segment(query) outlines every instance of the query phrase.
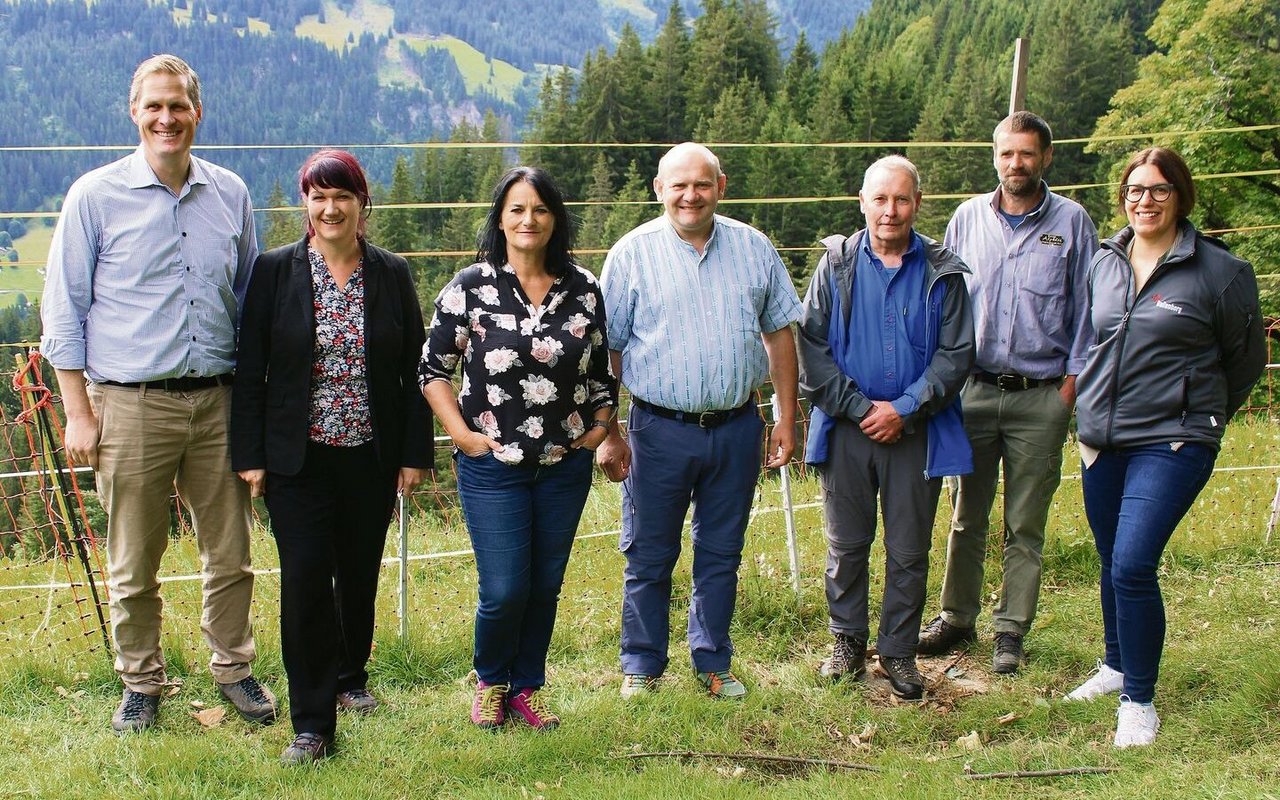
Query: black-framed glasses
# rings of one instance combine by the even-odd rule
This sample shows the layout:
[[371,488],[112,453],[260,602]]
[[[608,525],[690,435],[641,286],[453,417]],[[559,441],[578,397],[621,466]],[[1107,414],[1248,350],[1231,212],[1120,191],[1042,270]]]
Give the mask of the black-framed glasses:
[[1140,202],[1145,193],[1150,192],[1152,199],[1159,203],[1167,201],[1175,188],[1172,184],[1164,183],[1150,186],[1146,186],[1138,184],[1126,184],[1121,187],[1122,195],[1126,201],[1134,203]]

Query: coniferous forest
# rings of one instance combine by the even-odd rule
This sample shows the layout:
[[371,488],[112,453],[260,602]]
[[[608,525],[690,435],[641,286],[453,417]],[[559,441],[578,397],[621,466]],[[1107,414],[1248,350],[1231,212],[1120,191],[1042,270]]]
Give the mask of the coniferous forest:
[[[378,204],[484,202],[498,174],[517,159],[549,168],[576,202],[582,251],[603,250],[634,224],[656,213],[650,185],[662,145],[689,139],[746,146],[719,148],[733,200],[721,210],[759,226],[782,248],[801,287],[812,265],[819,236],[861,227],[856,201],[775,202],[783,198],[847,197],[856,194],[865,165],[887,152],[903,152],[921,167],[926,201],[918,227],[938,237],[959,198],[995,185],[989,149],[942,144],[989,141],[993,126],[1007,111],[1013,41],[1024,36],[1031,46],[1026,105],[1050,121],[1059,140],[1137,135],[1084,143],[1060,140],[1047,179],[1087,205],[1104,234],[1118,224],[1107,183],[1129,152],[1154,141],[1181,149],[1202,180],[1195,220],[1203,229],[1232,229],[1224,238],[1262,273],[1277,272],[1280,247],[1280,136],[1275,76],[1280,74],[1280,3],[1239,0],[875,0],[856,22],[832,37],[828,16],[821,49],[803,32],[783,41],[779,20],[764,0],[704,0],[693,10],[678,0],[661,9],[663,23],[649,41],[628,25],[613,40],[582,53],[577,66],[545,69],[524,110],[492,98],[458,114],[462,78],[437,56],[403,59],[422,76],[421,89],[379,84],[380,58],[398,32],[423,27],[423,14],[463,20],[450,3],[394,0],[394,29],[352,40],[340,53],[308,39],[238,31],[240,16],[279,20],[315,12],[307,0],[290,3],[208,2],[218,21],[176,24],[169,3],[12,0],[0,6],[4,69],[0,90],[0,144],[127,144],[137,139],[124,106],[129,73],[151,52],[179,52],[200,71],[205,88],[205,118],[197,144],[292,145],[523,141],[520,148],[357,149],[378,183]],[[425,302],[465,258],[437,254],[472,250],[480,209],[377,208],[370,224],[374,241],[413,256]],[[55,209],[71,177],[119,152],[0,152],[0,211]],[[292,176],[307,150],[208,150],[202,154],[243,174],[260,208],[293,204]],[[555,34],[489,20],[515,46],[551,49],[508,54],[517,64],[565,58],[575,42],[588,47],[602,38],[577,26],[585,0],[562,0],[563,16],[542,15]],[[297,238],[297,215],[272,212],[259,227],[266,246]],[[1270,312],[1278,310],[1269,283],[1262,281]],[[597,267],[602,255],[585,251],[583,261]],[[553,147],[554,143],[600,143],[600,147]],[[0,219],[10,230],[33,222]],[[839,147],[770,145],[838,143]]]

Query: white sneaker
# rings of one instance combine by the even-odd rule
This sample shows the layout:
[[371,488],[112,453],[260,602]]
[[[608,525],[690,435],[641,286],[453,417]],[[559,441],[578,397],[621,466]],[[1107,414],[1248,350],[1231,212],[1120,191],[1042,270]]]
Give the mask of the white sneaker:
[[1093,700],[1104,695],[1116,693],[1122,691],[1124,682],[1124,674],[1111,668],[1099,660],[1096,671],[1089,679],[1065,696],[1064,701],[1084,701]]
[[1114,747],[1120,749],[1138,746],[1148,746],[1154,742],[1160,725],[1159,719],[1153,704],[1136,703],[1129,700],[1126,695],[1122,695],[1117,713],[1118,721],[1114,739]]

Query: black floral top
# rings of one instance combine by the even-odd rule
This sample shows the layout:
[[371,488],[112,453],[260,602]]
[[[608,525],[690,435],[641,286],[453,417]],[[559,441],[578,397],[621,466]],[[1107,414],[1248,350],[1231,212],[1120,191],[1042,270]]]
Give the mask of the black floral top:
[[437,380],[450,380],[461,360],[463,379],[458,398],[462,414],[470,427],[504,445],[494,456],[507,464],[531,463],[554,464],[562,459],[570,442],[585,433],[597,409],[617,406],[617,381],[610,369],[601,290],[593,274],[576,267],[554,281],[541,306],[531,305],[510,265],[496,269],[483,261],[461,270],[439,294],[419,369],[421,385]]
[[348,447],[363,444],[373,439],[373,433],[366,375],[364,324],[364,294],[363,263],[359,264],[343,288],[339,288],[330,274],[323,257],[308,245],[308,256],[311,269],[315,326],[314,359],[312,368],[310,394],[309,437],[312,441],[333,446]]

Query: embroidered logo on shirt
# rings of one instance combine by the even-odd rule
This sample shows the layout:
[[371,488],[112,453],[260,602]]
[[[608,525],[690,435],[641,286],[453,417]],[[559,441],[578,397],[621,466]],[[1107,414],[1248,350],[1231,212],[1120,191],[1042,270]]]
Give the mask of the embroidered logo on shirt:
[[1183,307],[1165,301],[1160,294],[1155,294],[1153,298],[1157,307],[1168,311],[1172,311],[1178,314],[1183,313]]
[[1040,243],[1056,247],[1062,247],[1065,243],[1065,239],[1062,235],[1045,233],[1041,235],[1039,238]]

